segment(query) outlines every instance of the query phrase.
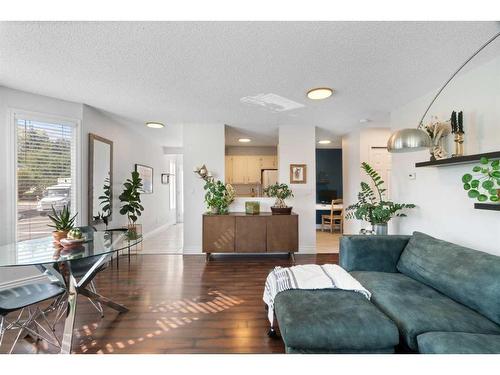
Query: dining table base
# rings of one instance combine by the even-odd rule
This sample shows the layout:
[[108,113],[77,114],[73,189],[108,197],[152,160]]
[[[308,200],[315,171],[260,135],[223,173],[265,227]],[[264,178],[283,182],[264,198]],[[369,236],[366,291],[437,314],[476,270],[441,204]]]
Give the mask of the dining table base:
[[63,334],[61,342],[60,354],[70,354],[71,352],[76,314],[77,306],[77,299],[79,294],[86,297],[95,303],[108,306],[122,314],[130,310],[126,307],[117,303],[106,297],[99,294],[93,289],[88,288],[91,282],[100,270],[102,265],[108,261],[111,256],[110,254],[105,254],[98,257],[96,261],[83,277],[77,281],[71,270],[70,261],[59,263],[57,269],[51,265],[44,265],[38,266],[53,282],[57,282],[65,286],[67,293],[67,313],[64,325]]

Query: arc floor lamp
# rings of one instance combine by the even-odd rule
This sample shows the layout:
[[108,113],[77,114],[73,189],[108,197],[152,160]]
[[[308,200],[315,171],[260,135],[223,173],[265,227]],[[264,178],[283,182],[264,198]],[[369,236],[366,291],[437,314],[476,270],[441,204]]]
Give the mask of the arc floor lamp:
[[398,130],[392,134],[388,141],[387,148],[389,152],[398,153],[423,150],[428,149],[432,146],[432,140],[425,130],[423,130],[423,122],[425,117],[432,106],[441,93],[454,78],[471,60],[496,39],[500,36],[500,32],[499,32],[493,36],[468,58],[451,76],[438,91],[426,109],[419,122],[417,128],[409,128]]

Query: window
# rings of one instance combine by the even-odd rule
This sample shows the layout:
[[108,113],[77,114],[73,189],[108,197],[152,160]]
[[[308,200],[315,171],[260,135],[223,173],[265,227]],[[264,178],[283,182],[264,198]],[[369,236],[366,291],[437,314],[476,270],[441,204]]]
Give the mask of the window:
[[47,215],[52,212],[52,207],[57,211],[61,211],[64,206],[68,206],[73,214],[77,212],[75,180],[76,174],[75,142],[76,136],[75,125],[69,124],[42,122],[24,118],[16,117],[15,121],[17,142],[16,167],[17,189],[16,193],[17,201],[16,205],[17,213],[16,240],[20,241],[43,237],[50,235],[53,229],[47,225],[51,223]]

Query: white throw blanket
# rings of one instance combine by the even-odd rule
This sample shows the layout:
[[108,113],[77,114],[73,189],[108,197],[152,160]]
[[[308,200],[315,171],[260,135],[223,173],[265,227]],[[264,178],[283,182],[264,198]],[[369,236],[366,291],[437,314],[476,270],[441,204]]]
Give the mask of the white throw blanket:
[[274,312],[274,300],[277,294],[283,291],[293,289],[306,289],[310,290],[319,289],[339,289],[357,292],[362,294],[369,300],[372,294],[362,286],[359,282],[340,266],[332,264],[325,264],[323,265],[302,265],[284,268],[282,267],[276,267],[271,271],[266,280],[263,298],[268,307],[268,318],[273,328]]

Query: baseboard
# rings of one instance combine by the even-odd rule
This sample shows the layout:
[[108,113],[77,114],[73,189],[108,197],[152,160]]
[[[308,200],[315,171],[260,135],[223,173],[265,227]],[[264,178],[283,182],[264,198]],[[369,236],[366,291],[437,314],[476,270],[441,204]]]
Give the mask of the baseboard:
[[6,282],[0,283],[0,290],[1,290],[22,286],[28,284],[35,283],[46,282],[50,281],[46,275],[40,274],[41,275],[37,275],[26,277],[24,278],[11,280]]

